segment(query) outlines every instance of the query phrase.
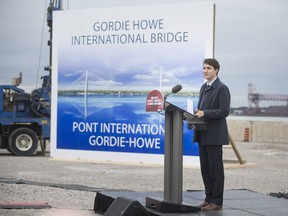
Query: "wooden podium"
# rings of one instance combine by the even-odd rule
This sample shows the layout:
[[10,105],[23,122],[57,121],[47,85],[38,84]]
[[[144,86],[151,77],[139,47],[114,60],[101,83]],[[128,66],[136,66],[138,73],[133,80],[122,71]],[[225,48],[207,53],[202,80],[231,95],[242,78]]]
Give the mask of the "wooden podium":
[[164,200],[160,201],[156,199],[152,198],[146,197],[146,207],[156,209],[157,211],[169,213],[184,212],[197,212],[201,210],[200,208],[193,206],[182,204],[183,176],[183,125],[184,121],[187,121],[189,128],[194,129],[196,128],[201,129],[205,129],[205,121],[196,117],[190,113],[176,106],[169,102],[165,101],[164,105],[165,113],[165,124],[164,157]]

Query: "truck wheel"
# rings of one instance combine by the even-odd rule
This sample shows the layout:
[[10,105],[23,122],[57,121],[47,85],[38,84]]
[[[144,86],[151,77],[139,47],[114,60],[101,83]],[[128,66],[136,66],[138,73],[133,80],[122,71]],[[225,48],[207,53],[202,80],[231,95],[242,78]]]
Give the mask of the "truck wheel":
[[18,128],[10,134],[8,144],[10,150],[14,155],[21,156],[29,156],[33,154],[37,149],[38,145],[38,138],[36,133],[32,130],[28,128]]

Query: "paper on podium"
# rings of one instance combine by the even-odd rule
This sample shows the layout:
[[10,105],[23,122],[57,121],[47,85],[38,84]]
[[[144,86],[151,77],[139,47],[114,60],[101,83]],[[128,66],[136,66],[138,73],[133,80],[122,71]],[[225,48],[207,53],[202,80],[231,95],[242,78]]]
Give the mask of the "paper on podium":
[[188,113],[192,113],[190,114],[194,115],[194,109],[193,104],[193,100],[189,99],[187,99],[187,109],[186,109]]

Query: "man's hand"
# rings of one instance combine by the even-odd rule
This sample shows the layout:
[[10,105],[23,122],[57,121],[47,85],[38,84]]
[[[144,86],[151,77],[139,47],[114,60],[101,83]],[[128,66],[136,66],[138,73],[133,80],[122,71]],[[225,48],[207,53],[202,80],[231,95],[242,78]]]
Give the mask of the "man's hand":
[[199,118],[205,117],[204,116],[204,111],[200,110],[195,110],[195,116]]

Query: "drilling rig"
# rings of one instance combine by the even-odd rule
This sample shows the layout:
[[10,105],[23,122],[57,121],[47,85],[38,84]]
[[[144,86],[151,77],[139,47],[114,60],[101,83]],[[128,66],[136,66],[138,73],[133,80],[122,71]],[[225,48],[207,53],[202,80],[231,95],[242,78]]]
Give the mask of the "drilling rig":
[[0,85],[0,148],[6,149],[16,156],[29,156],[35,153],[39,146],[41,147],[42,154],[44,154],[46,146],[46,141],[50,140],[50,124],[51,102],[51,93],[52,43],[52,31],[53,11],[62,10],[62,1],[58,0],[50,0],[50,3],[47,9],[47,24],[49,28],[50,36],[48,43],[50,47],[49,65],[44,68],[50,74],[41,77],[41,87],[33,90],[30,94],[25,92],[24,90],[18,87],[22,81],[22,73],[20,72],[19,77],[12,79],[12,85]]

